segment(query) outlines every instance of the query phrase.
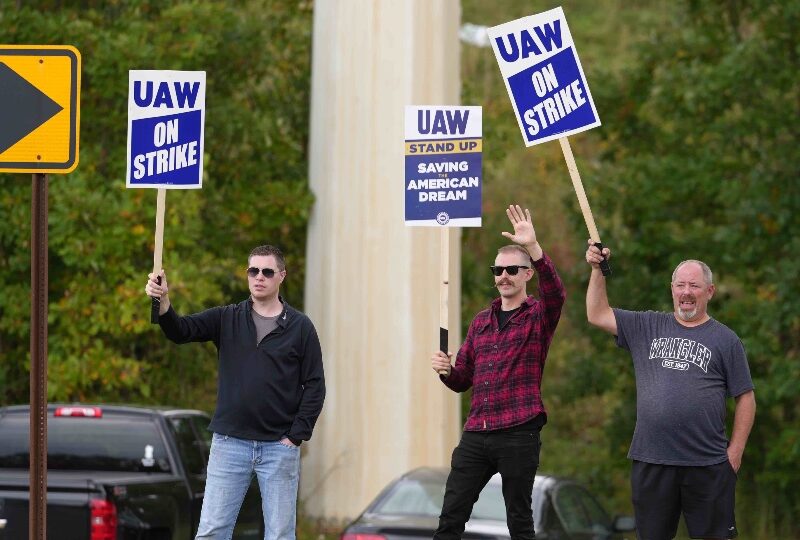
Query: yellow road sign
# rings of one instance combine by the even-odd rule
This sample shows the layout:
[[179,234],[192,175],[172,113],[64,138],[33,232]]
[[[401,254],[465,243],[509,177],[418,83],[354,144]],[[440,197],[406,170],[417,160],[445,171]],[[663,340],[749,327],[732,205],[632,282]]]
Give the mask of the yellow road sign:
[[69,173],[78,165],[79,145],[80,93],[80,53],[76,48],[68,46],[20,45],[0,45],[0,172]]

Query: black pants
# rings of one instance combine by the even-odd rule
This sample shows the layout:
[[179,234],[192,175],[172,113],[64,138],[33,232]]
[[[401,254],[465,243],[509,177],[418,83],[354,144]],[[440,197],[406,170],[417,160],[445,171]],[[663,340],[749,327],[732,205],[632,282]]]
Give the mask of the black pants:
[[735,519],[735,491],[737,478],[728,459],[721,463],[708,466],[672,466],[633,461],[631,474],[632,496],[637,526],[637,537],[643,540],[666,540],[674,538],[682,512],[690,538],[717,539],[729,539],[738,536]]
[[507,522],[512,539],[529,540],[535,538],[532,511],[532,489],[539,460],[540,438],[538,430],[499,432],[464,432],[460,442],[453,452],[450,472],[447,482],[443,505],[438,528],[434,535],[435,540],[451,540],[460,539],[478,496],[491,477],[498,471],[502,478],[502,488],[507,514]]

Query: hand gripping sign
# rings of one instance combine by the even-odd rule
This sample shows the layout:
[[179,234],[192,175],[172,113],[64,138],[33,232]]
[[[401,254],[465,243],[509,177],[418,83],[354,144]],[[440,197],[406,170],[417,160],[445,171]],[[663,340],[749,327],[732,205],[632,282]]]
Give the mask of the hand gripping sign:
[[441,277],[440,300],[440,350],[447,354],[448,343],[449,232],[446,227],[467,226],[479,227],[481,223],[482,143],[482,108],[477,106],[405,106],[405,223],[409,226],[437,226],[441,227],[440,269]]
[[[587,200],[567,137],[601,125],[562,8],[558,8],[489,28],[487,32],[513,105],[526,147],[555,139],[559,140],[587,227],[594,243],[602,250],[602,244]],[[601,265],[603,275],[610,275],[611,270],[605,259]]]
[[[130,188],[158,188],[153,274],[159,275],[162,263],[163,229],[166,189],[200,189],[202,185],[204,138],[205,72],[131,70],[129,74],[128,133],[126,186]],[[151,323],[158,323],[159,299],[152,298]]]

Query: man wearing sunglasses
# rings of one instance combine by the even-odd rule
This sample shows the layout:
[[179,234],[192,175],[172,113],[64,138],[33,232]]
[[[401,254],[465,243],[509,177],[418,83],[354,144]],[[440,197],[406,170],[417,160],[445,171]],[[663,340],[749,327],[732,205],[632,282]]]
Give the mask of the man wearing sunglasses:
[[286,274],[284,257],[277,247],[266,245],[253,249],[248,259],[247,275],[250,297],[240,303],[216,307],[188,316],[179,316],[171,306],[165,271],[160,272],[160,284],[155,274],[150,274],[145,290],[146,295],[160,299],[159,324],[167,338],[176,343],[212,341],[218,349],[219,377],[216,409],[209,428],[213,435],[197,539],[230,538],[244,497],[254,474],[260,487],[267,539],[294,539],[301,442],[310,438],[324,401],[325,388],[321,349],[316,330],[308,317],[287,304],[278,293]]
[[[490,269],[500,296],[474,318],[456,358],[455,365],[451,365],[449,355],[436,351],[430,363],[446,386],[457,393],[473,388],[470,410],[460,442],[454,451],[438,528],[433,538],[444,540],[460,539],[479,494],[493,474],[499,472],[502,478],[509,531],[513,539],[533,539],[532,496],[533,483],[539,460],[540,432],[547,419],[540,388],[546,356],[565,300],[564,288],[552,262],[538,243],[529,211],[513,204],[506,211],[515,233],[502,232],[513,244],[500,248]],[[527,294],[527,285],[536,271],[538,275],[539,299]]]

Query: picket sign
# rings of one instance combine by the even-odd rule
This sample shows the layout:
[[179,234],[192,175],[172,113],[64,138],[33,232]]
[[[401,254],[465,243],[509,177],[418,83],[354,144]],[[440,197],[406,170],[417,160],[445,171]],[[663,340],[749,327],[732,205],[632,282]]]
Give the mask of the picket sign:
[[[562,7],[558,7],[542,13],[517,19],[486,30],[499,65],[526,147],[557,139],[560,144],[570,175],[592,242],[602,250],[602,245],[567,136],[599,126],[600,122]],[[612,273],[605,257],[600,266],[605,277]]]
[[407,226],[438,226],[440,230],[440,330],[439,349],[447,355],[448,349],[449,253],[449,228],[461,226],[481,226],[482,148],[482,108],[474,106],[405,106],[405,222]]
[[[158,276],[162,269],[162,259],[166,189],[198,189],[202,188],[204,139],[205,98],[206,75],[204,71],[130,70],[129,75],[128,130],[126,188],[157,188],[156,223],[154,245],[153,273]],[[151,323],[158,323],[160,300],[152,297]]]

